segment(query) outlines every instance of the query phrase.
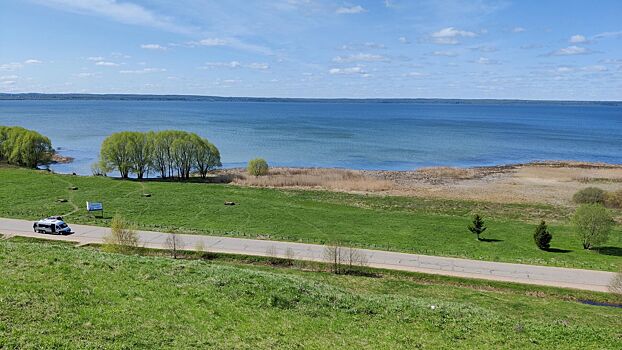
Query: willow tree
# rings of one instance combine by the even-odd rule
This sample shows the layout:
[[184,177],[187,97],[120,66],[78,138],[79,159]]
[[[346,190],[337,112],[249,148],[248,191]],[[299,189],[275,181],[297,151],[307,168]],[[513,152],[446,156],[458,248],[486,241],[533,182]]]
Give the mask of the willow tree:
[[185,135],[176,138],[171,145],[171,150],[174,161],[174,164],[179,178],[184,179],[189,179],[191,171],[194,165],[196,157],[197,143],[196,139],[198,135],[186,133]]
[[197,143],[196,148],[196,168],[198,172],[202,178],[206,178],[209,171],[214,169],[214,168],[222,166],[220,158],[220,154],[216,146],[211,143],[206,139],[199,138],[194,141]]
[[42,135],[38,132],[19,127],[0,127],[0,159],[6,160],[8,163],[21,166],[36,168],[38,165],[47,164],[51,162],[54,151],[51,145],[50,139]]
[[130,145],[131,132],[117,132],[119,133],[114,133],[109,136],[103,141],[100,152],[100,160],[107,168],[119,171],[122,178],[128,178],[129,174],[133,167],[132,162],[131,146]]
[[127,136],[128,140],[128,149],[131,167],[131,171],[135,173],[138,179],[143,179],[145,174],[148,173],[152,163],[152,145],[148,138],[146,133],[136,132],[129,132]]

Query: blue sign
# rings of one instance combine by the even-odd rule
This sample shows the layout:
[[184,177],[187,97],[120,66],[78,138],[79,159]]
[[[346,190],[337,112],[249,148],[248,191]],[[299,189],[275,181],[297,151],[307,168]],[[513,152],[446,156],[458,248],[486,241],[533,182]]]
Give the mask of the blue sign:
[[103,203],[99,202],[86,202],[87,207],[87,211],[103,211]]

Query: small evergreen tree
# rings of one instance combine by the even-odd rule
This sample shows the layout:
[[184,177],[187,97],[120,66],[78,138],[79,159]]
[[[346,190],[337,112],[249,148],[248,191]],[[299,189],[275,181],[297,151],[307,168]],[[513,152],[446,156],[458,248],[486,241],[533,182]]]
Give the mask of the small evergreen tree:
[[469,225],[468,228],[471,232],[477,235],[477,241],[481,240],[480,236],[487,228],[483,220],[480,216],[479,214],[476,214],[473,219],[472,225]]
[[543,219],[540,224],[536,228],[534,235],[534,240],[539,249],[544,250],[548,250],[550,247],[550,243],[552,239],[552,234],[548,231],[548,227]]

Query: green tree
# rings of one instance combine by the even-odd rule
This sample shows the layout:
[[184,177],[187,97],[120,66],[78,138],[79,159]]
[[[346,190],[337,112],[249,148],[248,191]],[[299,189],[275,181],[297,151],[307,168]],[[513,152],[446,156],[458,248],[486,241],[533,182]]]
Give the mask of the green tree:
[[550,247],[550,243],[552,239],[552,235],[549,231],[547,225],[543,219],[540,224],[536,228],[534,235],[534,240],[539,249],[544,250],[548,250]]
[[171,145],[171,152],[174,160],[174,164],[179,178],[184,179],[189,179],[192,170],[195,164],[196,153],[196,142],[195,140],[197,136],[194,134],[186,133],[174,139]]
[[136,132],[128,132],[127,137],[130,167],[131,171],[135,173],[138,179],[143,179],[146,173],[148,173],[152,163],[152,145],[146,133]]
[[269,168],[268,164],[264,159],[260,158],[257,158],[250,160],[247,166],[247,171],[250,175],[259,176],[265,175],[268,174]]
[[152,154],[151,155],[152,168],[159,173],[161,178],[173,177],[174,163],[175,163],[172,152],[172,144],[175,139],[184,135],[184,132],[173,130],[163,130],[165,131],[151,132],[147,133],[150,140]]
[[478,213],[476,214],[473,219],[472,224],[468,226],[469,231],[470,231],[475,234],[476,234],[478,242],[480,240],[481,240],[480,236],[487,228],[485,225],[485,223]]
[[196,166],[197,170],[202,178],[206,178],[209,171],[217,167],[222,166],[220,158],[220,154],[218,149],[206,139],[197,138],[199,139],[195,139],[196,145]]
[[584,249],[591,249],[595,246],[605,243],[608,239],[608,236],[615,223],[609,210],[600,204],[584,204],[578,207],[572,219],[573,223],[578,234],[581,239],[582,243]]
[[100,159],[107,169],[114,169],[118,170],[122,178],[128,178],[129,174],[133,167],[132,162],[132,154],[130,144],[130,132],[119,132],[109,135],[103,142],[100,151]]
[[51,145],[51,141],[46,137],[35,131],[29,130],[19,127],[0,127],[0,159],[5,160],[11,164],[28,167],[35,168],[39,165],[48,164],[51,162],[54,151]]

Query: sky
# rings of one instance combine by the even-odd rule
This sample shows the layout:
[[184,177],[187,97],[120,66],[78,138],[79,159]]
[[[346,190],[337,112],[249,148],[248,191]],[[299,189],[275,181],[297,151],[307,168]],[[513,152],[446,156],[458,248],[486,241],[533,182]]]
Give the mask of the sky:
[[160,0],[0,0],[0,92],[178,94],[267,97],[350,98],[487,98],[577,100],[622,100],[622,1],[450,0],[381,0],[355,1],[291,0],[236,1]]

